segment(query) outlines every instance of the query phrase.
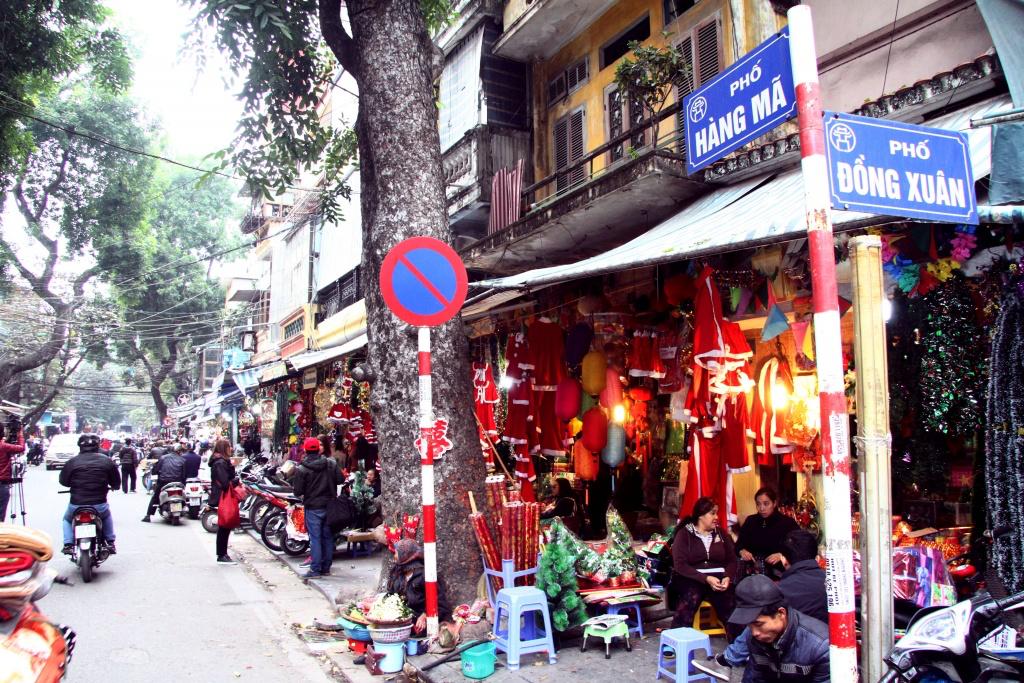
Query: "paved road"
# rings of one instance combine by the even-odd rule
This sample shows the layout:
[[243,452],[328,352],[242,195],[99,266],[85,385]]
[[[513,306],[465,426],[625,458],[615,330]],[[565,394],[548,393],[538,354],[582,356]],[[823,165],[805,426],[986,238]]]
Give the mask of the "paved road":
[[[215,565],[214,536],[203,531],[198,521],[186,521],[178,528],[164,522],[140,523],[149,496],[141,491],[135,494],[111,493],[109,498],[116,524],[118,552],[98,569],[91,584],[82,583],[76,567],[66,557],[58,555],[49,564],[56,572],[69,574],[74,586],[56,585],[39,606],[50,617],[73,627],[80,636],[68,679],[72,682],[146,681],[164,680],[285,682],[330,680],[291,632],[271,602],[272,596],[240,567]],[[69,496],[56,494],[58,473],[32,467],[24,484],[28,523],[51,534],[59,550],[61,534],[61,517]]]

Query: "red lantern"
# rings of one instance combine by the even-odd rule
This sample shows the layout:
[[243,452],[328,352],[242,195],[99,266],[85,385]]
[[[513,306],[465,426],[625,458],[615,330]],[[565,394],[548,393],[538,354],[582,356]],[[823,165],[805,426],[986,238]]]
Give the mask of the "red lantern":
[[583,427],[581,433],[581,439],[583,444],[586,449],[592,452],[597,452],[602,450],[606,446],[608,435],[608,420],[604,412],[599,407],[593,407],[584,414],[583,419]]
[[555,411],[557,418],[564,422],[576,417],[580,408],[582,392],[579,382],[573,378],[566,378],[559,383],[556,390]]

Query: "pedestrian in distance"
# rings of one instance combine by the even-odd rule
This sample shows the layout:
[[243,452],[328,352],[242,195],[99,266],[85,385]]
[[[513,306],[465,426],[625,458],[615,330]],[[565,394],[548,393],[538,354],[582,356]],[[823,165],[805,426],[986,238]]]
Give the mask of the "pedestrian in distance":
[[[801,614],[827,624],[828,618],[826,584],[826,574],[817,563],[818,547],[816,535],[804,529],[797,529],[788,533],[782,544],[782,552],[788,567],[777,584],[791,609],[798,610]],[[751,636],[748,626],[722,653],[711,657],[709,661],[693,660],[694,667],[723,681],[730,680],[728,668],[744,666],[748,662]]]
[[791,607],[779,586],[764,575],[754,575],[741,580],[736,589],[736,608],[728,619],[731,624],[748,626],[750,633],[750,653],[743,679],[743,683],[800,683],[825,683],[830,681],[829,654],[829,631],[825,624]]
[[[718,507],[713,500],[707,497],[701,497],[696,501],[691,515],[675,535],[672,548],[673,564],[671,587],[677,601],[671,628],[690,627],[701,603],[707,601],[713,606],[717,614],[723,617],[731,613],[734,607],[732,582],[737,568],[737,558],[731,537],[717,526]],[[730,641],[742,630],[733,626],[726,626]]]
[[66,463],[59,476],[59,484],[70,489],[70,501],[63,517],[63,553],[71,556],[74,530],[72,522],[74,513],[79,507],[87,506],[92,507],[98,512],[102,521],[104,538],[110,554],[115,554],[115,530],[107,498],[108,490],[117,491],[121,486],[121,478],[117,467],[110,458],[100,453],[100,438],[94,434],[83,434],[77,441],[81,452]]
[[333,534],[327,523],[327,508],[330,501],[338,496],[337,488],[341,481],[341,476],[337,464],[333,459],[326,458],[320,453],[321,444],[318,439],[311,437],[304,440],[303,447],[306,456],[297,468],[293,483],[294,494],[302,499],[312,559],[309,569],[302,577],[306,579],[329,575],[332,563],[335,546]]
[[185,444],[183,448],[184,468],[184,476],[186,481],[189,479],[198,478],[201,465],[201,457],[191,445]]
[[0,425],[0,522],[5,521],[10,497],[10,488],[12,476],[12,464],[13,456],[22,453],[25,449],[24,437],[21,429],[15,429],[10,425],[5,429],[9,439],[3,440],[4,428]]
[[137,477],[136,469],[140,461],[139,451],[133,445],[132,439],[126,438],[123,446],[119,451],[117,456],[120,465],[121,487],[123,493],[127,494],[129,491],[129,479],[130,481],[130,493],[136,493]]
[[173,482],[183,484],[185,480],[184,475],[185,460],[182,454],[176,451],[170,451],[164,453],[153,467],[152,474],[154,482],[152,494],[146,514],[141,521],[148,523],[159,505],[160,490],[166,485]]
[[[216,509],[223,493],[229,490],[236,483],[236,472],[230,458],[231,450],[230,442],[226,439],[218,439],[215,444],[209,460],[211,476],[211,490],[207,505],[212,509]],[[218,527],[216,538],[216,563],[221,564],[235,564],[227,553],[228,541],[232,530]]]

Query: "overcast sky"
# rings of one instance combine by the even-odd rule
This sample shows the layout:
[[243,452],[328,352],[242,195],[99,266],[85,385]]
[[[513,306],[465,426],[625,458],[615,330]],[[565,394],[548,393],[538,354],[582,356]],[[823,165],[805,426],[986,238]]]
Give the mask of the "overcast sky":
[[198,74],[193,56],[181,53],[190,27],[190,12],[176,0],[105,0],[105,4],[114,12],[114,22],[127,33],[136,51],[134,93],[145,104],[151,115],[158,117],[166,133],[167,153],[172,156],[197,158],[227,146],[234,137],[234,130],[241,107],[224,85],[224,77],[227,73],[213,52],[208,59],[205,72]]

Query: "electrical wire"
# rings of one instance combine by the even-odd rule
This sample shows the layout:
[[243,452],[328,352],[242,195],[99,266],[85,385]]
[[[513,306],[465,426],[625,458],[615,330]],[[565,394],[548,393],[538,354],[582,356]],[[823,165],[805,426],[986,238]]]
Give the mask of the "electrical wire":
[[896,26],[898,19],[900,3],[900,0],[896,0],[896,7],[893,19],[888,48],[883,79],[882,89],[880,97],[885,95],[885,90],[887,83],[887,76],[890,63],[892,50],[895,38],[896,30]]

